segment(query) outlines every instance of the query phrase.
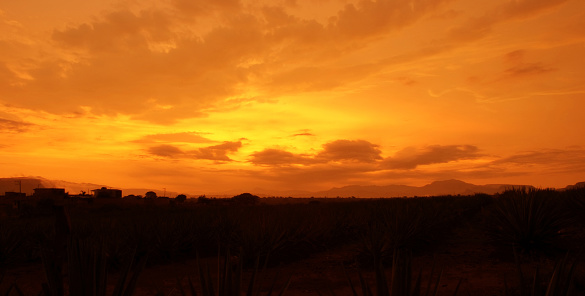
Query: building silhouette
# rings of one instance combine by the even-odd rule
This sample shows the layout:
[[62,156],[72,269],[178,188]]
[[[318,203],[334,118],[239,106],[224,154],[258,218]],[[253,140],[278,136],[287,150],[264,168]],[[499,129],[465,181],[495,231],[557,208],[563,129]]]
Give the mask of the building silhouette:
[[44,198],[49,198],[54,199],[65,198],[67,195],[64,188],[35,188],[34,190],[33,197]]
[[91,190],[93,193],[93,197],[96,198],[122,198],[122,190],[114,189],[109,189],[105,187],[103,187],[100,189]]
[[5,197],[8,198],[19,198],[26,197],[26,193],[16,192],[7,192],[9,191],[5,192]]

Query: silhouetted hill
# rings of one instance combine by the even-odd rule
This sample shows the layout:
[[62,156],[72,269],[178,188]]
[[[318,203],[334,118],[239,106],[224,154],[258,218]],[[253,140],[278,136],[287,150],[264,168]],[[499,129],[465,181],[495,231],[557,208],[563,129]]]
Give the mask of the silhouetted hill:
[[20,189],[22,193],[29,195],[33,193],[35,188],[42,188],[51,187],[49,183],[44,179],[40,177],[20,177],[18,178],[0,178],[0,195],[4,195],[6,191],[7,192],[19,192]]
[[51,180],[41,177],[17,177],[15,178],[0,178],[0,195],[4,195],[5,192],[19,192],[20,188],[19,187],[22,183],[22,192],[32,196],[35,188],[64,188],[67,193],[74,194],[79,194],[82,190],[89,194],[91,193],[90,190],[106,187],[105,185],[86,183],[80,183],[58,180]]
[[[349,197],[353,196],[363,198],[429,196],[446,195],[468,195],[478,193],[494,194],[515,187],[534,187],[529,185],[498,184],[476,185],[453,179],[451,180],[436,181],[423,186],[393,185],[379,186],[373,185],[367,186],[353,185],[330,189],[325,191],[313,192],[300,190],[276,191],[257,188],[251,191],[253,194],[264,197],[271,196],[314,197]],[[40,177],[22,177],[18,178],[0,178],[0,196],[7,192],[19,192],[19,183],[22,183],[22,192],[31,195],[34,188],[48,188],[52,187],[63,188],[71,194],[79,194],[82,190],[91,195],[91,190],[110,186],[88,183],[78,183],[56,180],[50,180]],[[159,196],[176,197],[180,192],[169,191],[165,193],[163,189],[131,188],[121,188],[124,196],[132,194],[144,196],[147,191],[154,191]],[[205,193],[211,197],[232,197],[245,191],[231,190],[220,193]],[[585,182],[580,182],[561,189],[568,189],[580,187],[585,187]],[[201,195],[192,193],[187,196],[196,196]]]
[[579,188],[585,188],[585,182],[579,182],[573,185],[569,185],[564,188],[567,190],[569,190]]
[[494,184],[480,185],[476,185],[458,180],[447,180],[443,181],[436,181],[420,187],[415,186],[399,185],[375,186],[377,185],[365,186],[357,186],[357,185],[341,187],[315,193],[315,196],[319,196],[334,197],[338,196],[343,197],[348,197],[352,196],[364,198],[393,197],[399,197],[450,195],[455,195],[459,194],[464,195],[479,193],[494,194],[498,192],[502,192],[509,188],[522,186],[533,187],[529,185]]

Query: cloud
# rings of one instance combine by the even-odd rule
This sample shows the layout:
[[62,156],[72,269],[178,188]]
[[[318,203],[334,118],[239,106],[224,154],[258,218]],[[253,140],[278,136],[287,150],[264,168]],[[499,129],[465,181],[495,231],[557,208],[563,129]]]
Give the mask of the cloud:
[[569,0],[521,0],[519,1],[508,1],[504,4],[498,6],[479,17],[474,17],[469,19],[460,26],[453,28],[450,33],[449,40],[458,42],[463,41],[471,41],[480,39],[486,36],[491,30],[494,25],[502,22],[530,17],[555,9]]
[[509,156],[493,161],[491,165],[502,166],[514,165],[522,167],[535,167],[533,166],[547,167],[549,172],[585,172],[585,149],[578,147],[565,149],[545,149],[520,153]]
[[254,152],[251,156],[250,162],[256,165],[275,166],[282,166],[299,164],[304,165],[311,165],[315,164],[336,162],[351,163],[373,163],[377,161],[382,160],[380,147],[365,140],[337,140],[323,145],[323,149],[315,155],[299,154],[294,154],[285,150],[275,149],[267,149],[258,152]]
[[215,110],[227,99],[241,94],[242,86],[251,85],[273,97],[272,93],[284,90],[301,92],[330,90],[363,79],[381,68],[370,64],[342,67],[324,67],[323,63],[364,47],[373,38],[409,25],[433,11],[448,0],[410,1],[362,1],[355,5],[347,5],[325,24],[313,19],[304,19],[288,13],[285,8],[257,5],[244,7],[238,0],[201,1],[173,0],[170,8],[149,8],[137,12],[125,9],[108,12],[88,22],[53,30],[51,52],[59,53],[27,60],[27,70],[19,77],[10,71],[0,71],[3,82],[11,81],[10,85],[2,85],[8,102],[18,107],[37,109],[59,114],[76,112],[83,106],[89,108],[94,115],[127,114],[136,119],[162,124],[173,124],[179,119],[201,117]]
[[136,13],[123,10],[110,13],[95,21],[55,31],[52,37],[57,48],[68,53],[71,57],[67,59],[52,57],[34,64],[28,74],[32,79],[18,80],[20,84],[12,83],[6,87],[6,100],[15,106],[43,110],[58,114],[75,112],[82,106],[89,107],[92,113],[98,115],[130,114],[134,118],[162,124],[170,124],[179,119],[205,116],[205,111],[216,103],[236,94],[240,84],[247,81],[248,70],[239,64],[255,56],[262,56],[265,51],[262,40],[262,33],[256,19],[241,14],[233,17],[232,24],[215,27],[202,36],[175,32],[180,28],[171,15],[162,11],[146,10]]
[[357,7],[352,4],[347,4],[344,9],[339,12],[336,18],[332,20],[332,25],[343,35],[362,38],[380,34],[391,30],[400,28],[409,25],[428,13],[433,11],[443,4],[449,2],[449,0],[411,1],[403,0],[399,1],[381,0],[375,1],[365,0],[358,2]]
[[367,165],[372,171],[383,170],[409,170],[414,169],[421,165],[444,163],[461,160],[474,159],[483,155],[479,153],[479,148],[472,145],[434,145],[419,149],[411,147],[402,150],[396,153],[393,157],[383,158],[379,145],[374,144],[364,140],[336,140],[323,145],[323,149],[314,155],[300,154],[296,154],[280,149],[267,149],[251,154],[250,162],[255,165],[272,166],[278,167],[294,165],[301,165],[308,166],[328,164],[360,164]]
[[179,13],[183,13],[192,17],[194,16],[198,16],[212,13],[219,10],[227,10],[231,12],[241,7],[241,4],[239,0],[214,0],[210,1],[206,0],[172,0],[172,3]]
[[566,3],[569,0],[522,0],[518,1],[510,1],[505,4],[501,8],[501,13],[505,16],[513,18],[517,18],[530,17],[547,11],[555,8],[562,4]]
[[453,27],[448,31],[444,37],[440,37],[434,40],[426,46],[414,51],[396,55],[382,60],[381,63],[386,67],[398,64],[413,62],[422,59],[444,53],[486,37],[492,32],[493,27],[501,23],[527,18],[539,15],[556,9],[567,2],[568,0],[523,0],[519,1],[509,1],[505,4],[498,5],[479,16],[473,16]]
[[101,53],[106,52],[115,53],[121,50],[136,49],[140,50],[152,43],[168,42],[173,40],[174,35],[171,29],[173,22],[169,16],[161,11],[151,10],[144,10],[136,14],[127,10],[119,10],[106,14],[102,20],[91,23],[82,24],[76,27],[70,27],[64,30],[57,30],[53,32],[53,40],[67,47],[82,48],[94,53]]
[[291,136],[295,137],[300,136],[315,136],[314,134],[307,132],[304,132],[300,133],[294,134]]
[[219,162],[233,161],[228,157],[228,153],[237,152],[242,145],[241,141],[233,142],[227,141],[218,145],[205,147],[193,150],[183,150],[175,146],[166,144],[159,145],[147,148],[147,152],[152,155],[161,157],[170,158],[199,159],[204,160],[211,160]]
[[526,51],[524,50],[513,50],[515,51],[508,52],[505,56],[506,61],[514,64],[522,62],[522,61],[526,55]]
[[526,50],[517,50],[506,53],[504,57],[505,62],[510,65],[504,72],[507,77],[516,77],[529,75],[536,74],[540,74],[550,72],[554,70],[553,68],[545,66],[544,64],[537,62],[527,62],[525,61],[527,54]]
[[185,152],[184,152],[180,149],[174,146],[170,145],[163,144],[163,145],[154,146],[147,149],[148,153],[157,156],[174,158],[177,157],[181,157],[185,155]]
[[428,170],[419,169],[405,170],[393,169],[395,170],[383,170],[377,171],[372,174],[372,177],[381,180],[390,180],[395,184],[406,183],[414,181],[426,180],[431,181],[453,179],[465,180],[476,179],[490,179],[496,177],[502,177],[521,176],[525,174],[525,172],[511,171],[503,167],[477,165],[463,169],[450,169]]
[[513,77],[535,74],[539,74],[548,72],[553,71],[553,69],[549,67],[547,67],[540,63],[521,63],[505,70],[506,74],[510,76],[515,76]]
[[381,150],[379,149],[379,145],[376,145],[364,140],[337,140],[323,145],[323,150],[316,155],[316,159],[327,161],[348,161],[370,163],[375,162],[382,159],[381,154]]
[[25,132],[29,130],[36,125],[30,123],[5,119],[0,118],[0,133],[20,133]]
[[219,161],[233,161],[226,155],[231,152],[236,152],[242,145],[241,141],[235,142],[231,142],[227,141],[222,144],[203,148],[202,148],[188,152],[187,154],[194,158],[199,159],[203,159]]
[[381,69],[381,65],[373,63],[367,63],[360,65],[353,65],[344,67],[320,66],[301,66],[282,71],[272,76],[265,86],[270,90],[304,92],[323,91],[338,88],[364,79],[375,73]]
[[315,160],[305,155],[294,154],[290,152],[282,150],[276,149],[265,149],[265,150],[257,152],[252,153],[251,156],[250,162],[255,165],[260,165],[277,166],[299,164],[310,164],[315,163]]
[[201,136],[197,133],[191,132],[185,132],[181,133],[156,134],[147,135],[139,139],[132,141],[138,143],[202,143],[211,142],[211,140]]
[[[125,8],[109,12],[88,22],[54,30],[52,36],[53,55],[30,55],[38,58],[27,58],[27,69],[18,75],[0,62],[0,85],[5,93],[3,100],[15,106],[61,114],[74,112],[85,106],[95,115],[128,114],[131,118],[162,124],[172,124],[182,119],[200,117],[219,110],[226,100],[242,95],[250,88],[258,92],[260,97],[276,97],[284,91],[290,92],[325,91],[343,87],[365,79],[391,65],[440,53],[453,47],[458,35],[480,38],[497,22],[543,12],[565,2],[558,0],[544,1],[528,0],[502,5],[453,31],[452,39],[439,40],[432,46],[383,60],[370,60],[360,63],[331,64],[364,48],[383,37],[441,11],[442,6],[452,0],[365,0],[344,6],[325,22],[293,15],[298,10],[272,6],[246,5],[237,0],[202,1],[171,0],[172,8],[160,6],[135,12]],[[547,67],[526,66],[510,69],[510,73],[534,73]],[[404,84],[412,84],[413,80],[404,80]]]
[[392,157],[385,158],[381,165],[384,169],[396,169],[407,170],[414,169],[421,165],[435,164],[468,159],[472,159],[480,157],[479,148],[472,145],[448,145],[444,146],[440,145],[435,145],[431,146],[427,146],[425,149],[406,148],[398,152]]

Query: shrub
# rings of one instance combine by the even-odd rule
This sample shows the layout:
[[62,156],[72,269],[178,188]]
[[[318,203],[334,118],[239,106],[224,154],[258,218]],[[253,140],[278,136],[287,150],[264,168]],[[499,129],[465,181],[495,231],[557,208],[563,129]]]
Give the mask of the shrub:
[[255,195],[253,195],[249,193],[245,193],[232,197],[232,200],[238,203],[243,204],[253,205],[257,203],[259,199],[259,197]]
[[175,197],[175,201],[179,202],[180,203],[185,202],[187,198],[188,197],[184,194],[181,194]]
[[560,230],[570,224],[569,216],[562,209],[558,197],[559,193],[553,190],[531,189],[521,188],[506,191],[500,196],[496,200],[487,225],[488,231],[494,241],[498,243],[516,248],[522,253],[529,253],[546,251],[550,251],[555,244],[560,235]]

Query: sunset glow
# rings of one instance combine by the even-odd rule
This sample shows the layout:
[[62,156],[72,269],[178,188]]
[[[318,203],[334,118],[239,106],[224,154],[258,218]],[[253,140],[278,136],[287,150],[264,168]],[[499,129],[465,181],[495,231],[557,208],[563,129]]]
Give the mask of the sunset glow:
[[457,179],[476,184],[529,184],[541,187],[561,187],[585,180],[585,2],[581,0],[380,0],[376,1],[324,0],[242,1],[234,0],[92,1],[4,1],[0,6],[0,177],[42,176],[49,179],[96,183],[122,188],[154,188],[196,194],[237,190],[243,192],[301,190],[315,191],[348,185],[423,185],[436,180]]

